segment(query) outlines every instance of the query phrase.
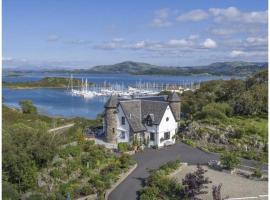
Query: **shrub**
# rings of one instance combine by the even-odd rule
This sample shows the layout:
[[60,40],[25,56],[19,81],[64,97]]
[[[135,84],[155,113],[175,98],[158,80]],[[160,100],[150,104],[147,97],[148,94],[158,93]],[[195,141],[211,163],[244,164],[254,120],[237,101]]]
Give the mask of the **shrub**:
[[61,178],[64,174],[62,170],[57,169],[53,169],[50,173],[51,176],[55,178]]
[[157,187],[147,187],[143,189],[140,192],[140,200],[152,200],[156,199],[157,195],[158,197],[159,191]]
[[255,169],[252,174],[253,177],[261,178],[262,177],[262,173],[259,167],[255,168]]
[[226,153],[222,154],[220,160],[221,160],[221,164],[225,167],[223,168],[230,170],[236,167],[240,164],[240,159],[233,153]]
[[20,197],[18,192],[14,184],[13,186],[11,183],[4,181],[2,185],[2,196],[3,200],[11,200],[15,199],[13,200],[19,199],[19,197]]
[[19,104],[21,107],[23,113],[28,114],[35,114],[37,113],[37,109],[33,104],[31,100],[21,100],[19,103]]
[[127,152],[130,148],[130,147],[129,143],[123,142],[119,143],[118,144],[118,150],[121,152]]
[[173,171],[177,169],[180,165],[180,161],[178,160],[174,161],[171,161],[163,165],[158,169],[163,170],[164,170],[166,174],[168,174]]
[[184,143],[193,147],[196,147],[196,143],[193,141],[189,139],[184,139],[183,141]]

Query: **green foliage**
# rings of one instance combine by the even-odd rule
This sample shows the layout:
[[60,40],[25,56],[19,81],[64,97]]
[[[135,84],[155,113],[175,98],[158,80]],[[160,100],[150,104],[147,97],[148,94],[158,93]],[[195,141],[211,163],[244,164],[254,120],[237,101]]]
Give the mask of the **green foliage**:
[[220,159],[221,163],[224,167],[226,169],[230,170],[235,168],[236,167],[240,164],[240,159],[233,153],[226,153],[222,154]]
[[139,193],[139,199],[144,200],[166,199],[170,199],[174,200],[179,199],[183,191],[183,190],[182,186],[173,179],[170,179],[167,175],[174,171],[175,170],[180,166],[180,162],[178,160],[176,161],[172,161],[165,164],[161,166],[158,170],[154,170],[150,171],[150,174],[146,181],[146,185]]
[[15,185],[10,184],[9,182],[3,181],[2,186],[2,199],[5,200],[19,200],[20,195],[19,194],[15,186]]
[[253,177],[261,178],[262,177],[262,173],[260,168],[258,167],[256,168],[255,168],[252,174]]
[[129,143],[125,142],[120,142],[122,143],[118,143],[118,150],[121,152],[126,152],[130,150],[131,149],[131,145],[130,147]]
[[37,109],[33,104],[31,100],[21,100],[19,103],[21,107],[23,113],[28,114],[35,114],[37,113]]
[[[25,82],[3,82],[3,87],[14,88],[12,89],[21,88],[66,88],[70,83],[70,78],[58,77],[46,77],[42,79],[37,81]],[[81,85],[82,83],[80,79],[73,79],[73,85],[76,86]],[[88,83],[91,84],[93,83]]]
[[[91,141],[86,141],[81,138],[84,129],[89,126],[100,126],[101,122],[100,118],[93,120],[88,120],[80,118],[72,119],[75,123],[75,126],[60,134],[47,133],[53,119],[59,124],[72,121],[67,119],[59,120],[37,114],[25,114],[3,106],[3,175],[5,183],[3,190],[5,194],[6,199],[18,199],[26,192],[30,192],[35,195],[30,197],[32,199],[40,199],[41,196],[44,199],[66,199],[68,191],[72,199],[78,198],[82,195],[88,195],[106,189],[119,178],[119,174],[127,170],[134,162],[129,155],[125,155],[118,157],[102,146],[96,145]],[[37,189],[38,178],[46,185]],[[51,180],[54,183],[52,189],[48,189],[51,187]],[[11,191],[14,196],[10,195]]]
[[192,147],[196,147],[196,144],[193,140],[189,139],[183,139],[182,141],[186,144],[192,146]]

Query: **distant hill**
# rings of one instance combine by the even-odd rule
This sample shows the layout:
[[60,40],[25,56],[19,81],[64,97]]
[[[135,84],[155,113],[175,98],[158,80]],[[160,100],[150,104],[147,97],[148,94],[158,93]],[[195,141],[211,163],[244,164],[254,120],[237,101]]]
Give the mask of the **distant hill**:
[[257,72],[268,68],[268,62],[245,62],[241,61],[235,62],[218,62],[207,65],[197,66],[178,67],[172,66],[171,67],[159,66],[146,63],[130,61],[123,62],[111,65],[102,65],[96,66],[92,68],[86,69],[60,70],[41,70],[48,72],[59,72],[80,73],[103,74],[122,74],[145,75],[192,75],[205,74],[216,75],[220,76],[220,75],[243,76],[248,76],[252,75]]
[[[231,75],[246,76],[251,75],[257,72],[268,68],[268,63],[248,62],[218,62],[203,66],[177,67],[165,67],[138,62],[128,61],[124,62],[111,65],[104,65],[96,66],[90,69],[84,70],[83,71],[91,73],[120,73],[139,75],[190,75],[201,74],[222,75]],[[80,69],[75,71],[81,71]]]

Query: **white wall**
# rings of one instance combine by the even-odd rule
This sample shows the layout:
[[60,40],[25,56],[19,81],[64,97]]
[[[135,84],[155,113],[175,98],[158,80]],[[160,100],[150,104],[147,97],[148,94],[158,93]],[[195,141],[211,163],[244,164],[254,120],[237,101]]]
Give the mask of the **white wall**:
[[[121,107],[122,106],[118,106],[117,119],[117,141],[118,143],[123,142],[129,142],[129,137],[130,133],[129,135],[130,128],[127,120]],[[125,139],[122,139],[121,136],[121,131],[125,131]],[[122,117],[125,117],[125,125],[122,125]]]
[[[158,147],[160,147],[164,146],[164,143],[169,142],[175,143],[175,139],[173,139],[173,137],[177,128],[177,124],[175,120],[171,110],[169,106],[168,106],[159,125],[158,127],[157,140],[158,138],[157,143]],[[165,140],[162,142],[159,141],[161,140],[159,139],[164,138],[164,133],[166,132],[170,132],[170,139],[166,140]],[[168,116],[169,120],[167,122],[166,119]]]

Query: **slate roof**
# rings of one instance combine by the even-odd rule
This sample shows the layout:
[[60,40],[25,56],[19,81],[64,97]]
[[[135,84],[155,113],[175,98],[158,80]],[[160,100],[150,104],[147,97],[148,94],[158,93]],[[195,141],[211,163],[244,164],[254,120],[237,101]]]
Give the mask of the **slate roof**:
[[119,102],[119,103],[122,108],[131,128],[132,128],[133,132],[139,132],[144,131],[147,129],[144,125],[144,121],[149,115],[153,121],[153,124],[158,124],[160,123],[163,116],[168,105],[169,105],[168,102],[164,101],[160,101],[146,100],[142,98],[143,99],[139,99],[125,100]]
[[114,95],[115,96],[111,96],[108,100],[104,106],[106,108],[116,108],[118,104],[118,97]]
[[180,100],[180,99],[179,95],[175,92],[173,92],[170,96],[169,94],[168,101],[173,102],[179,102]]

